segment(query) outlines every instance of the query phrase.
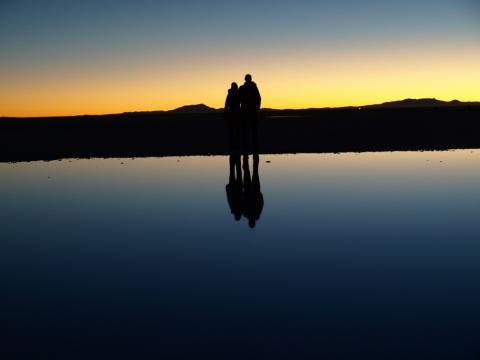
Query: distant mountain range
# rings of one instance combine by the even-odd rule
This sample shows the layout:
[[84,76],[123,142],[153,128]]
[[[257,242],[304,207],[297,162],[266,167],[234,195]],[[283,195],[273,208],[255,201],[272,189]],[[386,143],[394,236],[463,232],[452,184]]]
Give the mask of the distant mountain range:
[[[480,107],[480,102],[462,102],[457,100],[449,101],[444,101],[433,98],[424,98],[422,99],[406,99],[398,101],[387,102],[379,104],[360,106],[350,106],[335,108],[318,108],[296,109],[284,109],[262,108],[262,111],[267,112],[277,112],[286,111],[290,112],[299,111],[313,111],[342,109],[344,110],[353,109],[392,109],[425,108]],[[127,112],[120,114],[114,114],[96,115],[99,116],[132,115],[149,114],[179,114],[183,115],[198,114],[211,114],[223,112],[223,108],[216,109],[203,104],[196,104],[192,105],[187,105],[171,110],[165,111],[161,110],[155,111],[145,111]],[[11,117],[4,117],[0,116],[0,119],[6,119]],[[78,115],[81,116],[89,116],[87,115]],[[73,117],[71,116],[62,116],[65,117]]]
[[362,106],[361,108],[367,109],[384,108],[421,108],[444,107],[457,107],[480,106],[480,102],[462,102],[457,100],[449,101],[450,102],[438,100],[434,98],[425,98],[423,99],[408,99],[397,101],[390,102],[386,102],[381,104]]
[[188,105],[177,108],[173,110],[168,111],[169,113],[188,114],[199,114],[217,112],[222,109],[217,110],[217,109],[212,108],[204,104],[199,104],[195,105]]
[[[357,107],[343,107],[339,109],[357,108],[368,109],[384,109],[407,108],[423,108],[446,107],[463,107],[480,106],[480,102],[462,102],[457,100],[449,101],[444,101],[433,98],[424,98],[422,99],[407,99],[396,101],[382,103],[380,104],[368,105]],[[167,111],[168,113],[185,114],[201,114],[218,112],[224,110],[212,108],[204,104],[197,104],[195,105],[189,105],[180,107],[173,110]],[[278,109],[265,108],[264,111],[278,111]],[[311,108],[306,110],[322,110],[327,108]]]

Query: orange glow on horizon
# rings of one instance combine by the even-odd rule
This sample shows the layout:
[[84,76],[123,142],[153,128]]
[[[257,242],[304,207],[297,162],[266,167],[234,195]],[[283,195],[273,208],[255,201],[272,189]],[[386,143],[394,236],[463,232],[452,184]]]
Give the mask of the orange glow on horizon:
[[247,57],[234,57],[221,59],[206,56],[190,60],[185,58],[167,63],[155,58],[126,65],[113,66],[98,64],[87,66],[65,66],[53,69],[47,67],[25,71],[0,71],[3,80],[0,86],[0,116],[14,116],[23,117],[118,113],[136,111],[168,110],[185,105],[203,103],[214,108],[221,108],[231,81],[242,82],[244,73],[251,72],[262,93],[262,106],[270,108],[312,108],[350,106],[359,106],[409,98],[436,98],[444,100],[480,101],[480,66],[480,47],[468,47],[447,49],[439,47],[427,49],[389,50],[362,52],[357,50],[329,53],[303,51],[293,55],[267,54],[251,59]]

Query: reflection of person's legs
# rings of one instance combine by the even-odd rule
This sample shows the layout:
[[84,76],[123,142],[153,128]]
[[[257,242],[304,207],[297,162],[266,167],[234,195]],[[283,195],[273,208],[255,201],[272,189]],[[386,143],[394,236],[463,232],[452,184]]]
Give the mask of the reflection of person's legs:
[[229,157],[229,167],[230,171],[229,178],[229,184],[227,184],[226,189],[227,199],[231,212],[234,216],[235,220],[240,220],[242,215],[242,178],[240,156],[238,152],[236,153],[231,153]]
[[242,178],[241,163],[240,155],[238,152],[235,156],[235,161],[234,159],[236,173],[235,175],[237,184],[241,186],[242,182]]
[[240,153],[237,151],[233,151],[230,153],[229,160],[229,167],[230,171],[229,172],[231,181],[236,180],[241,180],[242,175],[241,168],[241,162]]
[[235,178],[235,157],[232,153],[229,157],[229,183],[233,185]]
[[243,158],[243,177],[244,181],[243,184],[244,188],[244,192],[247,193],[250,191],[251,183],[251,178],[249,166],[249,160],[248,155],[244,155]]
[[256,192],[260,192],[260,188],[259,171],[258,172],[259,166],[259,157],[257,153],[253,158],[253,165],[252,184],[252,190]]

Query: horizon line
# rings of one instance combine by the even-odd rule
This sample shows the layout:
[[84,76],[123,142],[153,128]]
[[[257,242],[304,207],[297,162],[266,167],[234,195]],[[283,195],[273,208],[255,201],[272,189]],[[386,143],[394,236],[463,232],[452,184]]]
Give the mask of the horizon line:
[[[424,97],[422,98],[409,98],[393,100],[390,100],[379,103],[360,105],[350,105],[330,107],[329,106],[319,107],[300,107],[284,108],[262,107],[260,111],[268,110],[277,111],[290,111],[313,110],[329,110],[355,108],[362,109],[360,108],[386,105],[392,103],[398,103],[408,101],[415,101],[428,100],[441,102],[446,104],[459,102],[460,103],[467,104],[472,103],[480,106],[480,100],[460,100],[457,98],[450,100],[443,100],[432,97]],[[185,108],[199,106],[204,106],[215,111],[220,111],[224,109],[223,107],[218,108],[212,107],[204,103],[197,103],[195,104],[188,104],[169,109],[139,110],[127,111],[112,113],[96,113],[74,114],[50,115],[28,116],[18,116],[0,115],[0,119],[10,118],[17,119],[51,118],[72,117],[105,116],[125,115],[126,114],[163,112],[164,113],[173,112]]]

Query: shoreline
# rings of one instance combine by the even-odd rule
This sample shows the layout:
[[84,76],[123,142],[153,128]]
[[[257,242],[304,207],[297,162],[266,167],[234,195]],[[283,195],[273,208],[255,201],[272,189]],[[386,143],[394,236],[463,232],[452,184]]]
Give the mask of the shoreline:
[[[227,128],[222,111],[202,114],[138,113],[98,116],[83,116],[52,118],[30,118],[26,119],[0,118],[0,162],[13,162],[89,158],[131,158],[176,156],[229,155]],[[261,111],[259,124],[260,154],[326,153],[396,151],[418,151],[468,149],[480,149],[480,107],[442,108],[391,109],[353,109],[307,110]]]

